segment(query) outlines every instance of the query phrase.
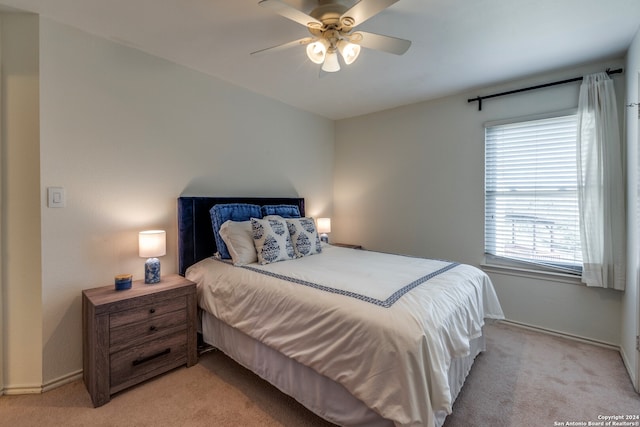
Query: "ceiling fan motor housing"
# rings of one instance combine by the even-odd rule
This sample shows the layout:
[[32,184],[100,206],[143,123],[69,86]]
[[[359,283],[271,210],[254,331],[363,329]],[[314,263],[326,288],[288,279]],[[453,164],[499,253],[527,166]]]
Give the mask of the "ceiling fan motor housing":
[[341,4],[333,2],[319,1],[320,5],[311,11],[310,16],[323,23],[322,29],[325,30],[330,28],[340,31],[349,31],[354,26],[355,22],[353,18],[341,16],[349,9],[347,7]]

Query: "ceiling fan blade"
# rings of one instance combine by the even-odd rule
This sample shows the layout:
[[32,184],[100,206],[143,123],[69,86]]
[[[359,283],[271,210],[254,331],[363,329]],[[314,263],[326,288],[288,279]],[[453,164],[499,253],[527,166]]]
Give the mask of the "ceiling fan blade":
[[296,46],[305,45],[313,41],[315,39],[312,37],[307,37],[296,40],[290,42],[275,46],[259,50],[251,53],[251,55],[260,55],[266,53],[271,53],[287,49]]
[[361,0],[341,15],[341,21],[348,17],[353,19],[354,23],[351,27],[354,27],[361,24],[372,17],[400,0]]
[[411,41],[394,37],[367,32],[359,31],[358,32],[352,33],[350,37],[350,41],[363,47],[371,49],[378,50],[398,55],[402,55],[408,50],[411,45]]
[[280,0],[260,0],[259,5],[269,9],[280,15],[307,27],[312,26],[322,27],[322,23],[311,16],[303,12]]

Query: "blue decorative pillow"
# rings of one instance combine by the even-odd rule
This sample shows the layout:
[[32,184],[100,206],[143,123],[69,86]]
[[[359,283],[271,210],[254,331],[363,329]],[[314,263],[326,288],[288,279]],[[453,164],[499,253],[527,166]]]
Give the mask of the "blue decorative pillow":
[[210,209],[210,213],[214,235],[219,257],[223,259],[231,259],[231,256],[225,243],[219,233],[221,227],[227,220],[236,221],[248,221],[252,218],[262,218],[262,213],[259,205],[236,203],[230,204],[219,204],[215,205]]
[[275,215],[280,216],[284,218],[300,218],[301,215],[298,206],[294,205],[289,205],[282,204],[278,205],[266,205],[262,206],[262,216]]
[[259,219],[251,218],[252,231],[257,257],[260,264],[266,264],[295,258],[295,254],[288,229],[287,224],[283,218],[275,216],[270,216],[269,218]]
[[287,224],[296,256],[299,257],[321,253],[322,249],[319,237],[316,228],[314,220],[311,218],[297,218],[295,219],[286,219]]

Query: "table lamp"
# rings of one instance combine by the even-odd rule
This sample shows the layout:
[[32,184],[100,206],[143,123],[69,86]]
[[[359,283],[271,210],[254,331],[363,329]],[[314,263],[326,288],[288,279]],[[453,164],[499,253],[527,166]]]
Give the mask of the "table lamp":
[[166,232],[163,230],[147,230],[139,233],[139,257],[148,258],[145,264],[145,284],[154,284],[160,282],[160,262],[157,257],[166,255]]
[[317,230],[320,235],[320,238],[322,242],[328,243],[328,237],[327,233],[331,233],[331,222],[330,218],[318,218],[317,221]]

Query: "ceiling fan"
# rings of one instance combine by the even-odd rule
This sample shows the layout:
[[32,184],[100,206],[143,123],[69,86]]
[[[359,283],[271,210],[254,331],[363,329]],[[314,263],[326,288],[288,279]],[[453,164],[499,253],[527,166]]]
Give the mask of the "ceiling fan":
[[354,28],[400,0],[361,0],[349,8],[335,0],[318,0],[318,5],[308,14],[294,7],[282,0],[260,0],[259,5],[268,8],[282,16],[307,27],[312,36],[303,38],[279,45],[260,50],[252,53],[254,55],[277,51],[296,46],[305,45],[308,58],[316,64],[322,64],[322,70],[326,72],[336,72],[340,70],[339,53],[345,64],[349,65],[357,59],[360,53],[361,47],[382,51],[398,55],[404,54],[411,45],[411,41],[394,37],[361,31],[354,31]]

